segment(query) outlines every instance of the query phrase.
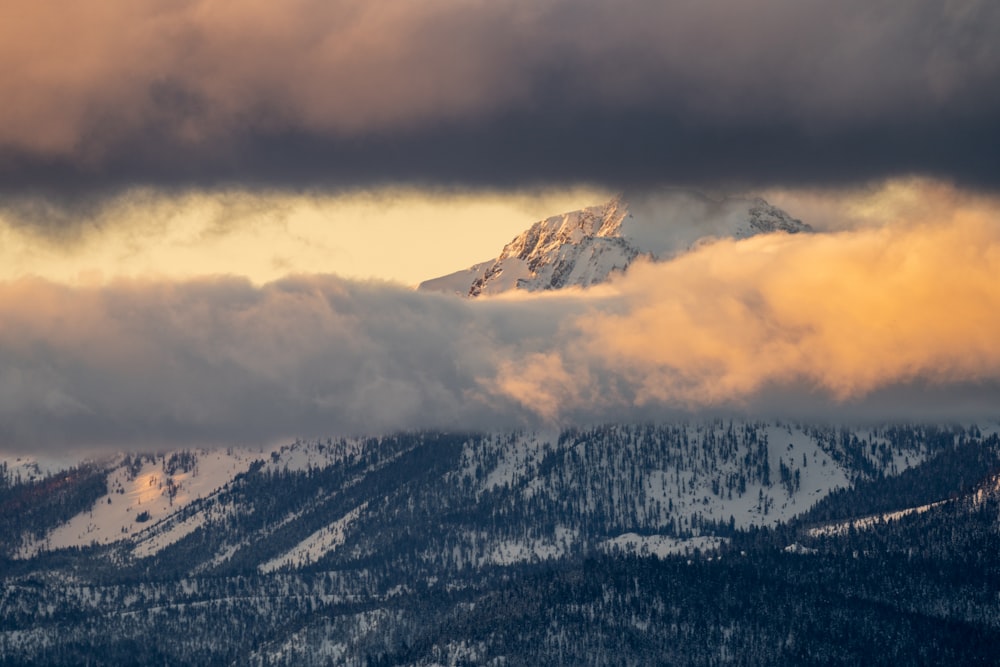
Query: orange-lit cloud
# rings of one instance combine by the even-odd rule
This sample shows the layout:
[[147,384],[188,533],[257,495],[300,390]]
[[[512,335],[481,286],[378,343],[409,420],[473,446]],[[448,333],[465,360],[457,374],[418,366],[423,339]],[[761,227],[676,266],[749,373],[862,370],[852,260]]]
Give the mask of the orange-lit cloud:
[[472,429],[633,419],[660,419],[707,412],[809,419],[995,419],[1000,417],[1000,207],[995,200],[936,184],[912,180],[841,205],[855,211],[856,219],[834,232],[713,241],[667,262],[637,264],[615,281],[593,289],[468,300],[414,291],[399,284],[345,280],[331,275],[296,276],[262,284],[238,277],[205,277],[178,282],[152,278],[65,285],[35,277],[0,283],[0,447],[140,447],[258,441],[298,436],[420,428]]
[[505,66],[516,54],[518,44],[481,39],[489,26],[506,32],[517,15],[496,4],[429,0],[420,3],[293,0],[279,4],[264,2],[135,2],[109,0],[98,7],[72,6],[46,0],[8,8],[0,25],[0,58],[17,66],[4,68],[0,80],[6,103],[0,111],[0,145],[19,146],[43,153],[88,155],[95,160],[120,137],[157,127],[193,144],[251,130],[272,130],[290,126],[341,134],[409,126],[432,117],[438,121],[483,110],[493,99],[523,95],[516,73]]
[[917,0],[876,9],[861,0],[821,3],[781,0],[688,2],[563,0],[490,2],[475,0],[288,0],[281,2],[202,0],[103,0],[98,7],[47,0],[2,2],[0,10],[0,167],[6,184],[46,187],[171,183],[369,184],[390,181],[487,184],[524,183],[697,181],[786,182],[865,179],[915,171],[994,183],[997,97],[992,92],[1000,67],[994,44],[1000,13],[988,0],[957,3]]
[[[896,220],[885,226],[830,234],[759,237],[739,242],[723,240],[667,263],[636,266],[600,300],[619,312],[602,312],[600,307],[575,319],[573,333],[543,357],[527,359],[524,367],[506,366],[501,384],[514,396],[523,395],[525,405],[559,405],[575,410],[576,392],[562,390],[576,385],[564,369],[580,369],[580,380],[602,375],[612,378],[615,387],[626,387],[633,405],[678,405],[694,409],[715,406],[753,405],[759,394],[776,387],[803,387],[830,399],[831,405],[853,402],[891,386],[920,382],[938,386],[961,382],[986,383],[1000,381],[1000,228],[995,209],[975,208],[934,210],[935,196],[930,196],[918,222]],[[946,188],[936,194],[951,201],[956,194]],[[550,381],[539,368],[559,368]]]

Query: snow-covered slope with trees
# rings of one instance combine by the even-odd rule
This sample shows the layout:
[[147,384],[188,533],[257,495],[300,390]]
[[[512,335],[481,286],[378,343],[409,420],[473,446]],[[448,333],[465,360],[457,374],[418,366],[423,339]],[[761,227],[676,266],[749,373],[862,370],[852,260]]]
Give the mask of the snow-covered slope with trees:
[[[122,455],[103,463],[95,462],[104,468],[106,492],[98,497],[89,508],[42,535],[29,536],[19,548],[19,557],[26,558],[45,550],[113,543],[128,539],[146,545],[162,543],[163,539],[151,542],[151,530],[173,518],[193,501],[216,492],[264,454],[258,449],[229,448],[224,450],[182,450],[151,455]],[[185,524],[188,533],[200,524],[199,520]],[[173,542],[183,536],[176,528],[172,536]]]
[[[25,560],[46,551],[113,544],[116,563],[133,562],[161,555],[193,534],[206,531],[225,538],[186,562],[192,573],[221,566],[241,550],[256,559],[262,571],[306,566],[345,551],[355,533],[364,543],[396,521],[384,504],[401,492],[398,483],[427,495],[425,510],[410,518],[419,524],[458,497],[465,511],[504,517],[499,530],[486,531],[475,521],[457,523],[446,530],[453,544],[447,556],[463,567],[558,557],[579,549],[595,548],[609,539],[624,547],[631,532],[683,540],[737,528],[768,526],[794,518],[836,489],[849,486],[853,480],[895,474],[922,461],[930,453],[926,446],[870,430],[848,431],[783,424],[731,420],[657,425],[617,425],[559,432],[496,433],[448,439],[449,446],[429,447],[420,435],[307,443],[301,442],[274,450],[181,451],[150,456],[124,456],[104,464],[104,491],[74,516],[43,531],[25,531],[12,555]],[[267,498],[268,518],[249,532],[224,529],[259,510],[264,498],[238,492],[252,479],[261,479],[261,494],[275,482],[275,492],[291,493],[274,480],[298,479],[304,494],[292,500]],[[407,459],[419,455],[433,462],[434,477],[411,479]],[[399,482],[371,484],[388,474]],[[270,541],[276,546],[271,552],[260,547]]]
[[[879,632],[858,640],[855,657],[869,655],[888,641],[891,658],[912,653],[981,663],[1000,636],[998,589],[984,573],[994,566],[1000,531],[997,473],[1000,441],[994,432],[973,427],[890,426],[849,428],[755,421],[707,420],[658,424],[617,424],[540,433],[522,431],[484,434],[406,433],[380,437],[301,442],[263,453],[180,452],[77,466],[51,478],[0,487],[5,552],[0,555],[0,657],[13,664],[78,664],[95,655],[109,663],[180,664],[456,664],[461,660],[525,664],[654,664],[665,655],[687,664],[713,664],[728,655],[754,655],[754,663],[786,663],[796,655],[824,657],[844,647],[824,644],[825,628],[843,618],[862,618]],[[104,514],[117,503],[131,508],[132,530],[121,531],[121,515]],[[696,645],[672,630],[686,623],[698,628]],[[30,534],[39,548],[11,553]],[[139,507],[156,507],[147,522],[135,522]]]

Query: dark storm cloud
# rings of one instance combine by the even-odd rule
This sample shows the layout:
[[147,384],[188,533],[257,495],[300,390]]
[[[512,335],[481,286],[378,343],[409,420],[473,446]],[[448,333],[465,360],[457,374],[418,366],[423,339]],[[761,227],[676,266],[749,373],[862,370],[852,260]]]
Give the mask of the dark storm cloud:
[[392,181],[500,186],[581,181],[626,185],[660,182],[768,184],[847,182],[917,172],[993,188],[1000,173],[1000,48],[1000,5],[991,1],[815,2],[800,0],[633,1],[562,0],[492,3],[469,0],[220,3],[203,0],[135,3],[115,0],[96,11],[49,1],[26,4],[0,30],[0,56],[13,66],[0,73],[0,174],[6,191],[84,192],[139,183],[180,186],[222,184],[347,187]]

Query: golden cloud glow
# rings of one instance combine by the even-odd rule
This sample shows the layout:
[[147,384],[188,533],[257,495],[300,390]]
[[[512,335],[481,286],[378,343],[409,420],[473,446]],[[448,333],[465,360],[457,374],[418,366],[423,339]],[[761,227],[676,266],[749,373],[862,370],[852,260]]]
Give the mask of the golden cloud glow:
[[0,26],[0,59],[19,66],[2,68],[0,89],[6,92],[0,131],[0,146],[11,145],[54,154],[80,153],[99,160],[102,140],[112,133],[144,132],[151,127],[170,131],[193,144],[214,132],[281,127],[293,122],[338,131],[404,125],[429,115],[453,115],[482,108],[509,76],[485,50],[462,49],[476,58],[456,58],[439,44],[461,40],[466,27],[502,23],[504,10],[479,4],[465,7],[446,1],[368,3],[291,0],[278,6],[268,3],[175,2],[106,0],[98,7],[72,6],[46,0],[9,10]]
[[[636,405],[682,405],[690,408],[743,403],[769,387],[803,384],[841,401],[854,400],[886,387],[916,381],[938,384],[1000,380],[1000,223],[993,201],[978,200],[954,207],[958,195],[948,188],[928,190],[917,207],[910,198],[914,191],[893,186],[881,211],[922,212],[916,219],[892,219],[883,226],[828,234],[758,237],[742,241],[723,240],[667,263],[637,265],[601,299],[615,308],[598,306],[575,320],[575,332],[559,347],[503,368],[500,385],[525,405],[541,405],[543,414],[576,407],[578,390],[566,391],[595,376],[612,376],[615,386],[627,386]],[[579,369],[576,378],[567,377],[566,369]],[[549,378],[544,369],[558,369]]]
[[332,273],[351,278],[375,278],[413,284],[495,256],[507,241],[540,217],[597,203],[611,195],[594,189],[580,188],[518,193],[469,192],[437,193],[405,189],[370,190],[333,196],[239,191],[194,191],[180,195],[135,189],[116,198],[88,217],[66,219],[67,213],[57,210],[37,212],[28,224],[18,219],[16,210],[0,211],[0,281],[32,276],[67,284],[102,285],[120,278],[179,280],[208,275],[238,275],[260,284],[294,273]]
[[[890,186],[877,224],[848,226],[842,231],[715,241],[668,261],[639,263],[611,283],[584,290],[512,294],[474,300],[420,292],[397,283],[346,280],[329,274],[297,275],[261,284],[239,277],[115,279],[91,284],[28,278],[0,282],[0,446],[163,446],[187,443],[200,445],[414,428],[482,429],[629,419],[655,419],[691,411],[740,411],[789,417],[996,419],[1000,396],[1000,208],[994,200],[938,186],[903,190]],[[201,222],[199,239],[247,239],[257,232]],[[67,248],[80,248],[91,232],[105,239],[125,237],[112,227],[84,233]]]

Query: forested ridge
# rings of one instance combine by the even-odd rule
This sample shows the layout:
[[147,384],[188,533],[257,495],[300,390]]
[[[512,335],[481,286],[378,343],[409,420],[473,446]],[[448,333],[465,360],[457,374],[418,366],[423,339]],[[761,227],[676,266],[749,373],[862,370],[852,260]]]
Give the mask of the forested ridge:
[[652,665],[657,664],[993,664],[1000,633],[1000,442],[995,434],[964,427],[891,426],[868,430],[720,421],[705,424],[619,425],[567,430],[550,437],[530,433],[488,434],[405,433],[377,438],[299,442],[255,460],[215,491],[137,529],[128,539],[41,550],[27,556],[16,547],[78,512],[118,499],[120,482],[156,467],[166,493],[179,494],[205,454],[177,452],[125,459],[121,477],[95,463],[44,480],[20,481],[4,471],[0,502],[30,508],[2,524],[5,548],[0,567],[0,664],[349,664],[353,665],[520,664]]

